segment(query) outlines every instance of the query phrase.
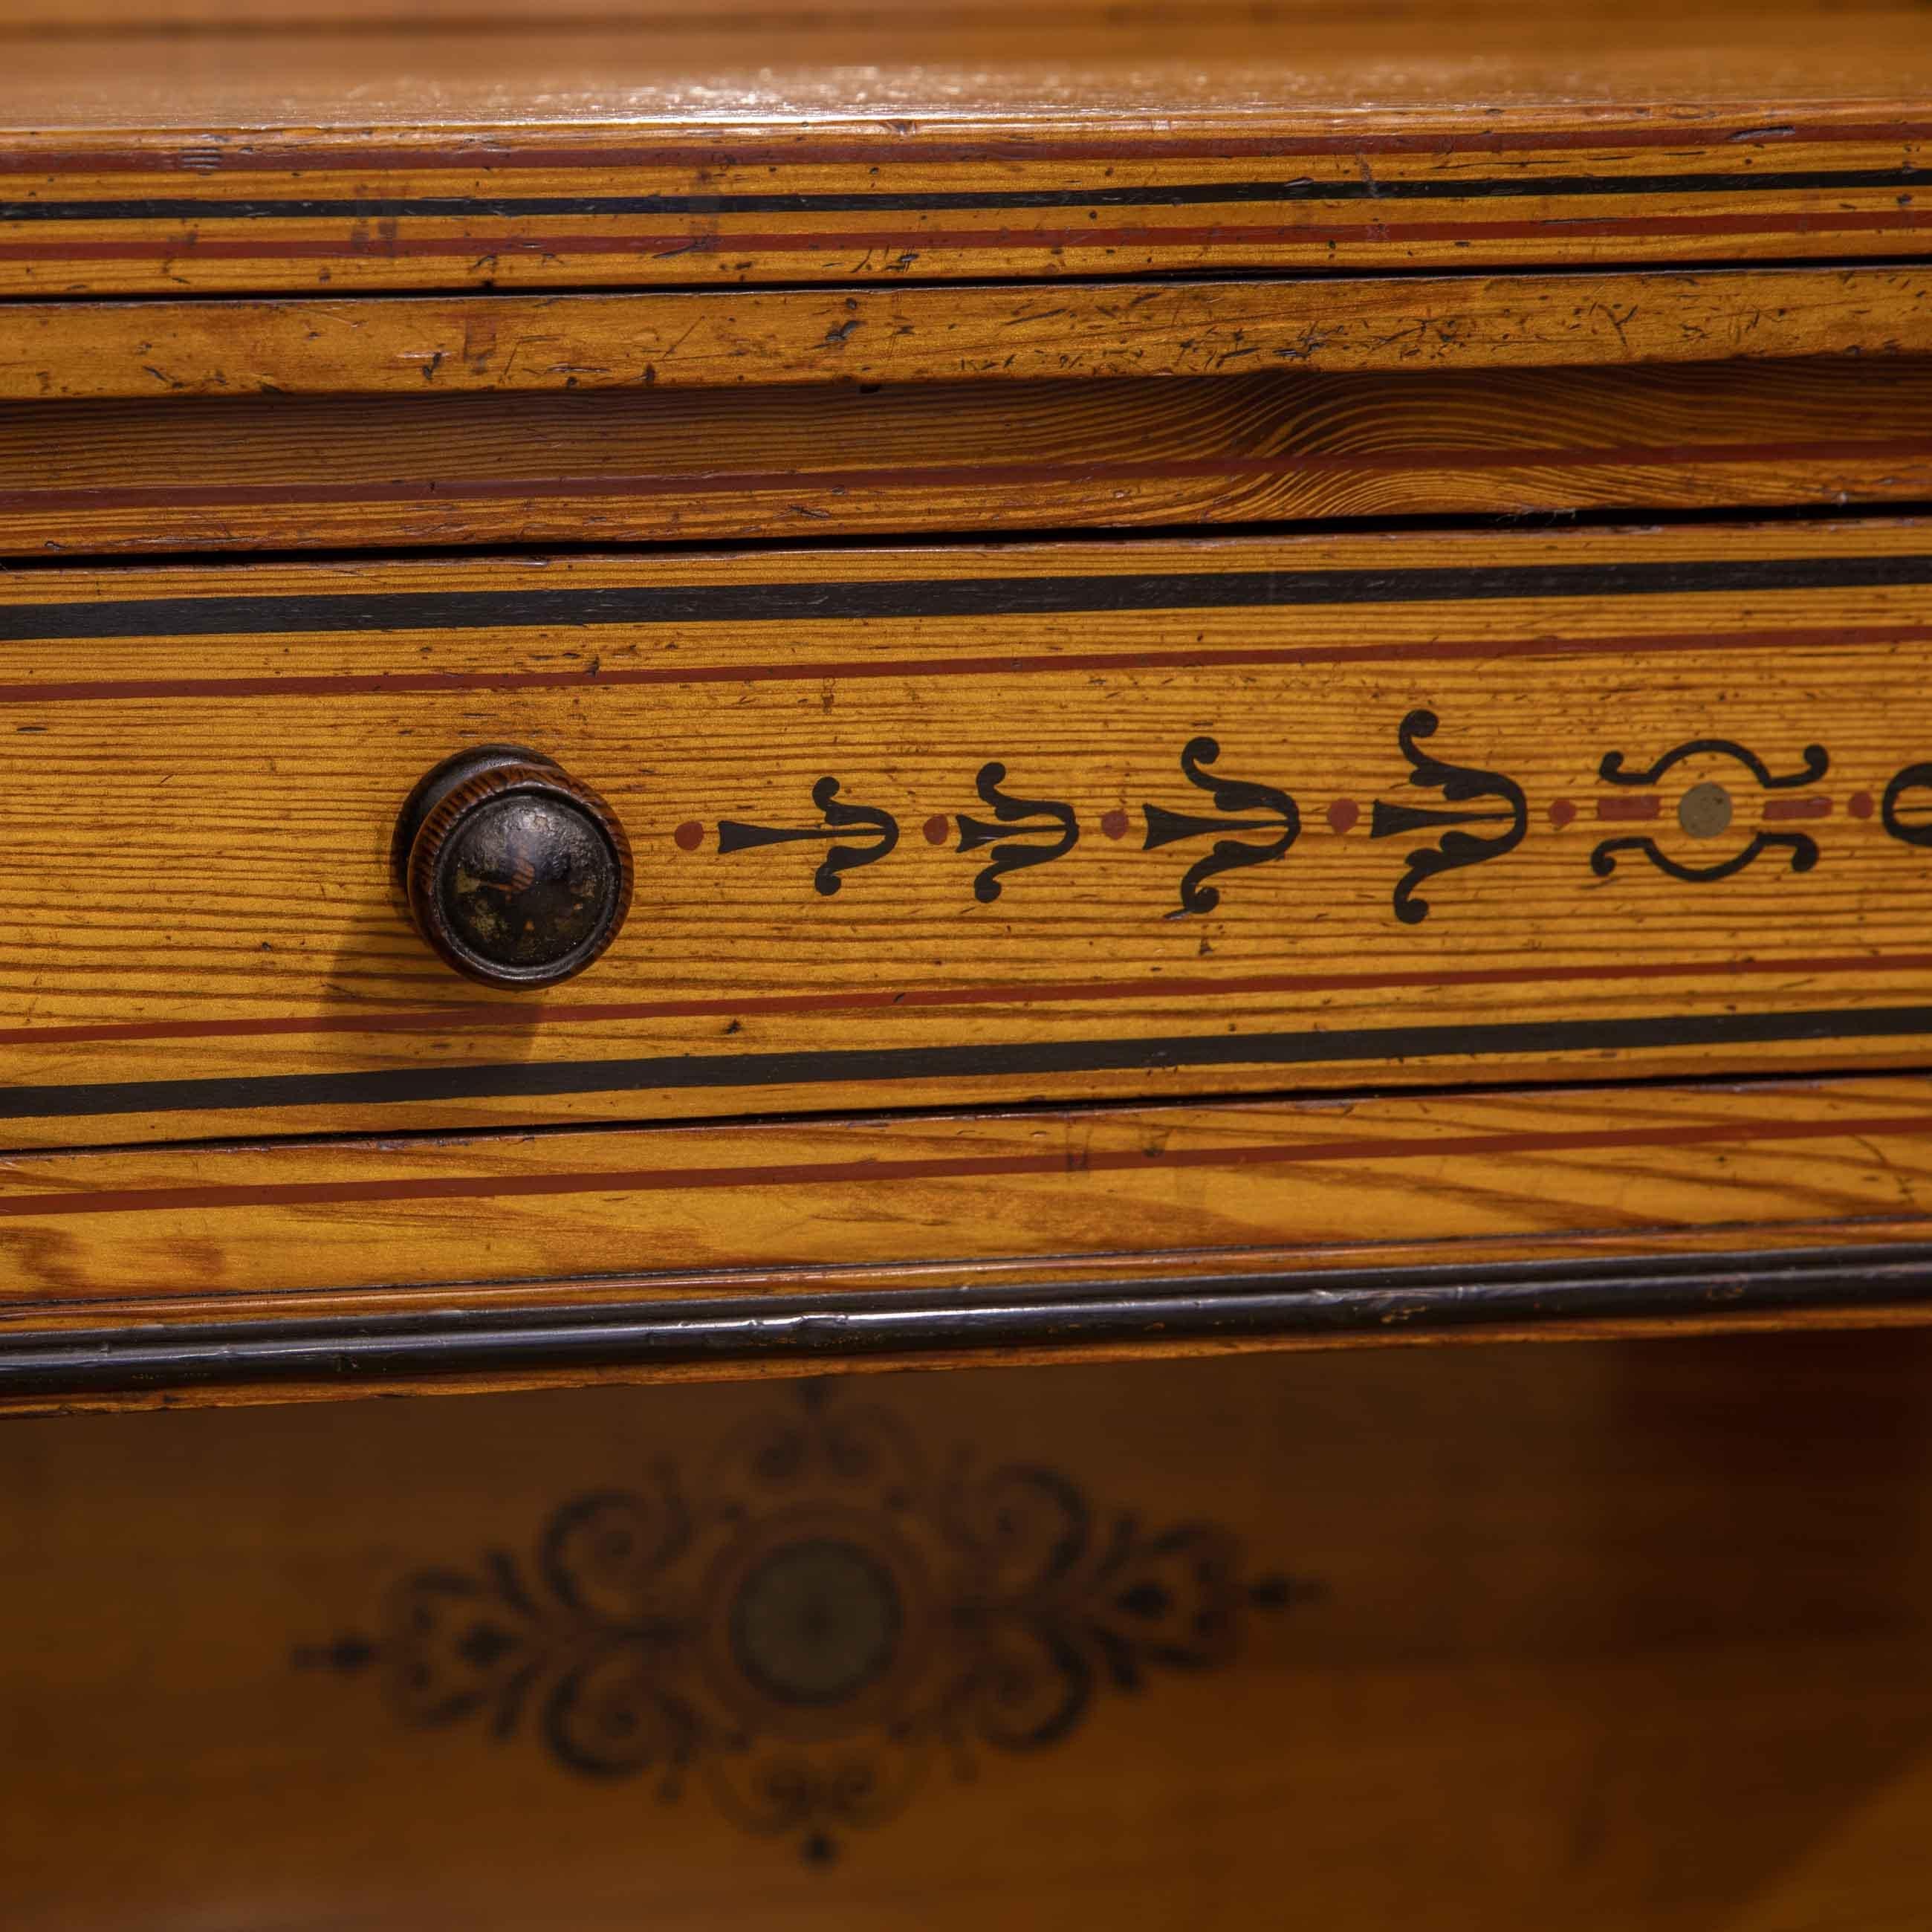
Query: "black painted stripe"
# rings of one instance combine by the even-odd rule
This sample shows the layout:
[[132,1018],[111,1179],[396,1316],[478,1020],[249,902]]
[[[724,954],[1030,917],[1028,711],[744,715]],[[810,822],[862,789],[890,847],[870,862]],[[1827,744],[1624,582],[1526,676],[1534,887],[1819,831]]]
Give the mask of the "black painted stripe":
[[1547,599],[1905,586],[1932,583],[1932,554],[1415,568],[1299,569],[801,582],[164,597],[12,605],[0,609],[0,643],[134,638],[686,624],[826,622],[897,617],[996,617],[1218,608]]
[[376,1382],[442,1376],[807,1359],[825,1362],[951,1352],[1223,1340],[1525,1329],[1562,1322],[1689,1321],[1819,1311],[1916,1310],[1932,1300],[1932,1246],[1905,1243],[1895,1246],[1618,1258],[1612,1262],[1442,1265],[972,1290],[722,1298],[483,1312],[442,1304],[428,1314],[212,1324],[17,1335],[0,1344],[0,1395],[20,1399],[280,1383]]
[[610,194],[517,196],[266,197],[241,200],[166,197],[16,201],[0,203],[0,220],[11,222],[310,219],[368,219],[638,216],[727,217],[737,214],[886,213],[1272,205],[1294,202],[1462,202],[1576,197],[1910,190],[1932,183],[1932,169],[1905,167],[1613,176],[1592,175],[1370,179],[1361,176],[1104,188],[880,192]]
[[1034,1078],[1197,1067],[1258,1066],[1726,1046],[1932,1034],[1932,1006],[1402,1026],[1323,1030],[836,1049],[507,1064],[0,1088],[0,1119],[50,1118],[319,1106],[364,1107],[652,1091],[698,1091],[847,1083]]

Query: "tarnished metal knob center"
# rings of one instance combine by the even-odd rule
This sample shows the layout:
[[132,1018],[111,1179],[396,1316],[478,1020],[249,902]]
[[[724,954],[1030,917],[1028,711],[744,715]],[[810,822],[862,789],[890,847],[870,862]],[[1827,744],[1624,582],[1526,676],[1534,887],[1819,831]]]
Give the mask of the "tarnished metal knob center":
[[607,803],[545,757],[519,746],[484,746],[445,760],[417,785],[399,818],[394,848],[396,871],[418,931],[447,962],[466,975],[494,986],[530,988],[555,984],[585,969],[611,944],[629,907],[632,871],[628,841]]

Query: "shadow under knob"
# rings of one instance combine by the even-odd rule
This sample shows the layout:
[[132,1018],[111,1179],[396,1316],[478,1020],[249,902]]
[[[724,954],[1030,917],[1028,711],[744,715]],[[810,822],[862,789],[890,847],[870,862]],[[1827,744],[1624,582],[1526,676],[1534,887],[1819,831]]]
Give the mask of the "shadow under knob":
[[632,882],[632,854],[621,826],[605,801],[542,754],[519,746],[490,746],[459,754],[436,766],[416,787],[400,814],[392,850],[396,874],[418,932],[448,964],[468,976],[495,987],[535,988],[556,984],[585,970],[614,940],[629,908]]

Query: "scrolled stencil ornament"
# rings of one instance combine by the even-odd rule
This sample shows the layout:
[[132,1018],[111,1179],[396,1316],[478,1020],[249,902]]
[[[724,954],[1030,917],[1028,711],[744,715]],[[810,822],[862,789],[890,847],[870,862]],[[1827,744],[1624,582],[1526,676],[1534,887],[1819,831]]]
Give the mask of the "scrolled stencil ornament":
[[693,1491],[666,1465],[632,1487],[586,1492],[553,1510],[527,1556],[494,1549],[461,1565],[426,1564],[396,1579],[368,1630],[296,1653],[298,1664],[374,1677],[394,1718],[413,1729],[476,1728],[500,1740],[533,1737],[562,1768],[591,1780],[648,1779],[666,1803],[700,1784],[728,1818],[753,1834],[793,1838],[810,1862],[830,1861],[844,1836],[894,1816],[938,1766],[967,1776],[980,1755],[1035,1753],[1069,1738],[1102,1695],[1138,1691],[1154,1674],[1219,1669],[1234,1660],[1251,1614],[1315,1593],[1281,1576],[1247,1577],[1237,1539],[1204,1521],[1148,1529],[1131,1512],[1096,1510],[1078,1484],[1060,1471],[1022,1462],[977,1472],[967,1455],[935,1479],[896,1417],[813,1396],[730,1437]]

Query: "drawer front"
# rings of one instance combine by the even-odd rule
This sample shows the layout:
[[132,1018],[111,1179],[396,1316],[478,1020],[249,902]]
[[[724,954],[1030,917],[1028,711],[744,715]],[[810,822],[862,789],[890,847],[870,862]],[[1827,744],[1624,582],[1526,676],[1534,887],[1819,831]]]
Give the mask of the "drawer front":
[[[12,1147],[278,1132],[744,1115],[749,1112],[1914,1064],[1932,1039],[1926,872],[1932,861],[1932,525],[1904,522],[1656,532],[1356,537],[867,552],[44,571],[4,587],[5,919],[0,924],[0,1130]],[[546,993],[494,992],[455,977],[412,932],[391,874],[396,814],[418,778],[452,752],[501,742],[535,748],[601,792],[629,835],[635,881],[629,922],[588,974]]]

